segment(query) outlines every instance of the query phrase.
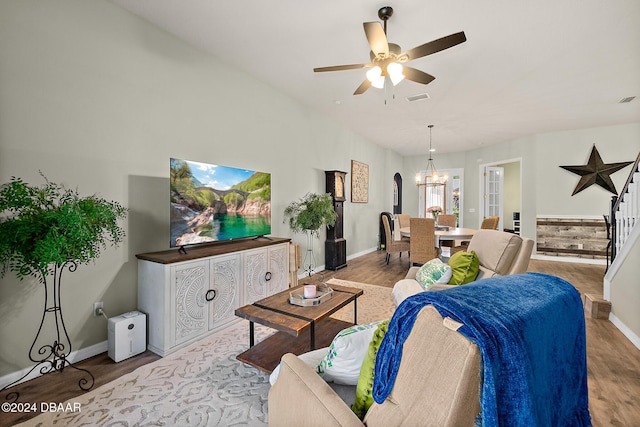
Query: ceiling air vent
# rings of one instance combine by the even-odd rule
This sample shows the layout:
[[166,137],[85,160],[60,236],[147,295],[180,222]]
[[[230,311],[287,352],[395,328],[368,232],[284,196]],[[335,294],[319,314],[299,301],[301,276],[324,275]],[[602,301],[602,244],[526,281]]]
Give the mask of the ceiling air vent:
[[630,97],[626,97],[619,100],[618,103],[628,103],[635,99],[636,97],[637,96],[632,96]]
[[410,102],[418,101],[428,99],[431,97],[427,94],[429,93],[422,93],[420,94],[414,95],[407,97],[407,100]]

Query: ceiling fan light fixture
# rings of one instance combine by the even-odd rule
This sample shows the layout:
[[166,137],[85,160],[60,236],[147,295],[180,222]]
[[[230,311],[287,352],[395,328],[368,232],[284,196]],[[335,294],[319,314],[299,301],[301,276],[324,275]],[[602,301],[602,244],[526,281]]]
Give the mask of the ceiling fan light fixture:
[[403,52],[400,46],[394,43],[390,43],[387,38],[387,22],[393,13],[393,8],[386,6],[379,9],[378,16],[384,23],[384,27],[378,22],[364,22],[363,27],[370,49],[370,63],[351,64],[313,68],[314,72],[322,72],[361,69],[371,67],[366,78],[360,85],[353,94],[360,95],[367,91],[371,86],[381,89],[385,88],[385,81],[388,76],[390,81],[387,85],[396,85],[405,79],[414,82],[425,85],[433,81],[435,77],[427,73],[408,66],[400,65],[404,62],[424,57],[450,48],[466,41],[464,32],[455,33],[423,44]]
[[387,65],[387,72],[394,86],[401,82],[404,78],[403,70],[403,66],[399,63],[393,62]]

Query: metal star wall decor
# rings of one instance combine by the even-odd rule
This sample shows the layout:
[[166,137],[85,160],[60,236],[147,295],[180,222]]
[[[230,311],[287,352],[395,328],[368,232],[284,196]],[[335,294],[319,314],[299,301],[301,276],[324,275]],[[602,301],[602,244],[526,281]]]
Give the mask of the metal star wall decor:
[[572,196],[594,184],[598,185],[604,189],[609,191],[617,195],[615,187],[610,177],[610,175],[633,163],[634,161],[605,164],[602,160],[594,144],[587,165],[575,166],[559,166],[562,168],[576,174],[581,176],[580,180],[574,190]]

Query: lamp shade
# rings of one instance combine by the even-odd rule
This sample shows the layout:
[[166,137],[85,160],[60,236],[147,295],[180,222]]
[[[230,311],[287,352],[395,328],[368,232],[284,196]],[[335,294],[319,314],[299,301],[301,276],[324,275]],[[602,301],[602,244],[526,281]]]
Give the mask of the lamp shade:
[[399,63],[394,62],[387,65],[387,72],[394,86],[396,85],[404,79],[403,70],[403,66]]
[[375,88],[383,89],[384,85],[384,76],[382,76],[382,70],[379,66],[375,66],[369,70],[366,74],[367,78]]

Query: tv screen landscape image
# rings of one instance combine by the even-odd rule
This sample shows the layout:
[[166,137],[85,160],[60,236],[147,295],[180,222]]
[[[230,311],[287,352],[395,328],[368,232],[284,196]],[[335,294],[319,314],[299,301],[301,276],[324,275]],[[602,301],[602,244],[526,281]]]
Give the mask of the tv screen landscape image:
[[173,158],[170,159],[170,225],[171,247],[175,247],[267,235],[271,233],[271,190],[270,173]]

